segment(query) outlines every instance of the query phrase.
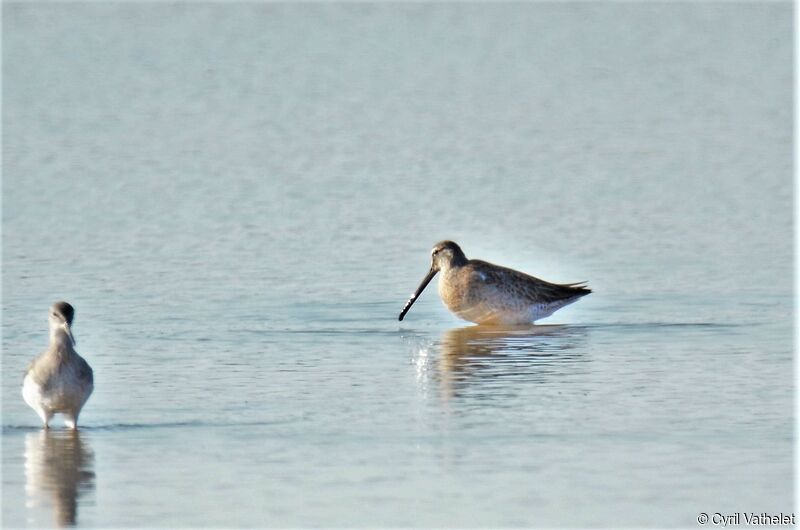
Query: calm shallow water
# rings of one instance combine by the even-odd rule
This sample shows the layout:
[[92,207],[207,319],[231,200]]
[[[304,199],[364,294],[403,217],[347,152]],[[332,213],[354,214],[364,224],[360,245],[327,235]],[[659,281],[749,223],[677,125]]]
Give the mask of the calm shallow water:
[[[5,528],[65,524],[108,527],[507,526],[694,526],[698,512],[791,512],[793,434],[791,80],[791,5],[548,4],[520,5],[47,4],[3,4],[3,235],[2,522]],[[401,324],[396,315],[428,267],[429,246],[445,237],[459,241],[468,254],[558,281],[588,280],[595,293],[530,330],[485,330],[457,321],[428,290]],[[46,346],[46,306],[62,297],[75,305],[77,349],[94,367],[97,387],[82,416],[80,434],[42,433],[20,395],[21,374],[30,358]]]

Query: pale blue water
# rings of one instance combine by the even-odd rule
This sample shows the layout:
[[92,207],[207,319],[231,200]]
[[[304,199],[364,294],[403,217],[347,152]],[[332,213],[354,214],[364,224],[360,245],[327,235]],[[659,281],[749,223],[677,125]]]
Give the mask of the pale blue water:
[[[3,185],[2,526],[33,527],[71,523],[104,527],[388,527],[695,526],[698,513],[793,511],[792,22],[791,4],[304,4],[19,4],[3,4]],[[587,280],[595,292],[529,331],[481,333],[449,314],[430,287],[401,324],[396,316],[426,271],[432,244],[445,237],[460,242],[467,255],[501,263],[556,282]],[[95,369],[96,388],[81,417],[80,437],[43,433],[19,394],[25,364],[47,345],[46,307],[60,298],[75,305],[77,349]]]

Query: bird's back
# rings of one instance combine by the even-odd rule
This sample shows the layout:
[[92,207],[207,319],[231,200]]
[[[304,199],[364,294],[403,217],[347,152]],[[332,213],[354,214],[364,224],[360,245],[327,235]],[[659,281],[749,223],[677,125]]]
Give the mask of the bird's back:
[[582,297],[592,292],[584,282],[561,284],[552,283],[516,270],[479,260],[472,260],[467,264],[472,267],[478,277],[485,276],[484,284],[505,292],[516,299],[525,300],[531,303],[553,303],[576,297]]

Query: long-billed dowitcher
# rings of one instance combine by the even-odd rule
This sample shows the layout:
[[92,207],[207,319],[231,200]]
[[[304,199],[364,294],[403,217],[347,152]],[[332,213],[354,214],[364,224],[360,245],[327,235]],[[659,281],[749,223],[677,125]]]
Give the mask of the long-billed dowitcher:
[[70,429],[76,429],[79,413],[93,390],[93,372],[90,366],[74,349],[75,342],[71,329],[75,309],[66,302],[56,302],[50,309],[49,318],[50,342],[48,349],[32,361],[28,367],[23,382],[22,394],[26,403],[37,413],[47,429],[50,420],[55,413],[62,413],[66,416],[65,423]]
[[439,294],[448,309],[464,320],[480,324],[505,325],[527,324],[549,316],[559,309],[590,293],[584,282],[565,284],[554,284],[515,270],[478,260],[468,260],[459,246],[451,241],[443,241],[436,244],[431,251],[432,262],[430,270],[406,303],[399,317],[401,321],[422,292],[437,273],[442,272],[438,288]]

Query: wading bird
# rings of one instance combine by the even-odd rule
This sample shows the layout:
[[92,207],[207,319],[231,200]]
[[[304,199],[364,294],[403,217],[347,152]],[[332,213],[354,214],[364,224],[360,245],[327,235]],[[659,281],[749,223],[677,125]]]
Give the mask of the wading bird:
[[564,284],[554,284],[514,270],[479,260],[469,260],[458,245],[450,240],[436,243],[431,252],[432,265],[428,273],[406,303],[399,317],[400,322],[437,272],[441,272],[438,289],[440,297],[449,310],[462,319],[480,324],[501,325],[513,325],[528,324],[551,315],[559,309],[592,292],[583,282]]

